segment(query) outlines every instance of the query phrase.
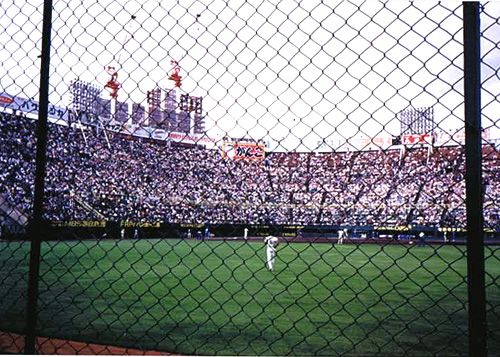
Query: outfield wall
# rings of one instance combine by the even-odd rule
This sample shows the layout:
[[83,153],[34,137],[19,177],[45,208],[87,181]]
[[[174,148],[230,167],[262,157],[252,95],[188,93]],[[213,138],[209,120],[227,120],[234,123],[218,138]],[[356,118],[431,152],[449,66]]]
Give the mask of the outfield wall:
[[[347,240],[366,241],[376,240],[405,241],[415,240],[421,232],[427,241],[440,242],[465,242],[466,232],[465,228],[447,227],[411,226],[379,226],[375,225],[355,226],[333,225],[286,225],[264,224],[203,224],[181,223],[110,221],[56,221],[58,222],[46,222],[44,236],[51,240],[146,238],[179,238],[192,239],[249,238],[264,237],[268,235],[273,235],[291,240],[318,241],[337,239],[340,230],[345,231]],[[24,239],[29,229],[29,224],[27,230],[20,230],[16,227],[3,226],[2,233],[2,239]],[[490,243],[500,243],[500,230],[485,229],[485,240]]]

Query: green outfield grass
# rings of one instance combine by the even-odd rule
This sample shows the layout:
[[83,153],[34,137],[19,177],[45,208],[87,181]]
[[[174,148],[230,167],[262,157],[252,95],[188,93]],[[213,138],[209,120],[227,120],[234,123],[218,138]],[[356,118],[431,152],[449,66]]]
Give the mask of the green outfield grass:
[[[182,354],[271,355],[403,355],[467,355],[467,297],[465,248],[456,246],[346,245],[295,243],[280,245],[276,270],[271,273],[264,268],[264,246],[260,242],[169,240],[43,242],[42,249],[38,335],[106,344],[168,351]],[[0,246],[0,330],[23,332],[29,244],[2,242]],[[487,267],[489,344],[491,355],[500,355],[500,293],[498,278],[500,274],[500,248],[486,247]]]

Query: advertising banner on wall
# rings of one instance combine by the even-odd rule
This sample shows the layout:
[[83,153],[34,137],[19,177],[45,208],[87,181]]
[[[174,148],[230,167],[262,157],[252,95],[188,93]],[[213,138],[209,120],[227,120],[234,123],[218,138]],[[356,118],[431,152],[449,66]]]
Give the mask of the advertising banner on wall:
[[265,145],[260,143],[235,142],[227,141],[223,145],[222,152],[223,158],[226,159],[241,160],[260,161],[264,160],[265,156]]
[[[15,112],[22,112],[26,114],[30,114],[34,116],[38,116],[39,110],[39,104],[37,100],[14,96],[4,92],[0,92],[0,107],[8,108]],[[54,119],[59,120],[68,121],[69,116],[67,108],[58,107],[49,103],[48,113],[48,117]]]
[[408,134],[402,135],[401,139],[401,143],[404,145],[428,144],[433,144],[433,138],[431,134],[427,133],[425,134]]

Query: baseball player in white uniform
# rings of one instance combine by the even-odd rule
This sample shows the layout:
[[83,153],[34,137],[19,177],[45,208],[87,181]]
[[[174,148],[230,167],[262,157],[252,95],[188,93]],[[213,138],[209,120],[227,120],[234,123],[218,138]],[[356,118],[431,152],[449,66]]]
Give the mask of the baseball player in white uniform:
[[264,242],[266,245],[266,253],[267,259],[266,263],[269,270],[271,271],[273,270],[276,256],[276,249],[279,243],[279,241],[277,237],[271,236],[267,236],[264,238]]
[[342,229],[338,230],[338,237],[337,244],[343,244],[344,238],[348,237],[347,236],[347,229],[343,228],[345,229]]

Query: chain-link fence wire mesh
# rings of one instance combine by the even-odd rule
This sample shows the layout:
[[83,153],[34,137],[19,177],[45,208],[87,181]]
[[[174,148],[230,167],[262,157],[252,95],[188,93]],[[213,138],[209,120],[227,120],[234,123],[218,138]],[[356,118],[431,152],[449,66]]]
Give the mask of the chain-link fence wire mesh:
[[[39,352],[113,352],[116,346],[187,354],[410,355],[434,354],[459,355],[467,354],[467,305],[466,236],[462,3],[280,1],[94,2],[55,1],[53,8],[47,161],[44,213],[47,225],[43,235],[36,332]],[[0,244],[2,329],[9,342],[5,350],[15,350],[24,330],[29,244],[22,240],[24,227],[32,212],[36,122],[39,93],[41,1],[2,2],[1,90],[2,238]],[[491,1],[481,6],[483,163],[485,238],[486,274],[488,345],[493,354],[500,351],[499,341],[498,158],[498,24],[500,5]],[[268,234],[279,238],[276,261],[271,272],[263,240]]]
[[[493,14],[490,8],[491,4],[484,4],[481,10],[481,44],[482,48],[481,67],[482,89],[481,93],[483,126],[484,130],[496,131],[500,125],[499,116],[490,111],[499,102],[498,92],[493,89],[492,85],[500,79],[498,61],[495,55],[499,48],[499,42],[494,33],[499,24],[498,17]],[[485,228],[485,239],[493,238],[495,233],[499,231],[499,196],[500,188],[498,184],[500,172],[500,159],[498,151],[498,137],[494,136],[485,140],[483,152],[484,204],[483,209]],[[486,266],[486,308],[488,328],[488,341],[491,352],[495,349],[491,347],[493,339],[498,338],[500,331],[496,323],[500,314],[500,305],[498,299],[494,297],[498,289],[500,273],[498,269],[499,265],[498,246],[490,246],[485,248]],[[491,21],[495,16],[497,20]]]
[[27,300],[29,254],[29,241],[10,241],[9,239],[26,233],[25,227],[27,220],[25,212],[29,212],[30,208],[29,198],[33,183],[33,158],[30,145],[23,142],[24,136],[28,137],[33,134],[27,124],[17,123],[18,118],[14,115],[4,113],[0,113],[0,160],[1,164],[0,185],[0,294],[0,351],[23,351],[24,342],[19,336],[24,332],[26,321],[25,311]]

